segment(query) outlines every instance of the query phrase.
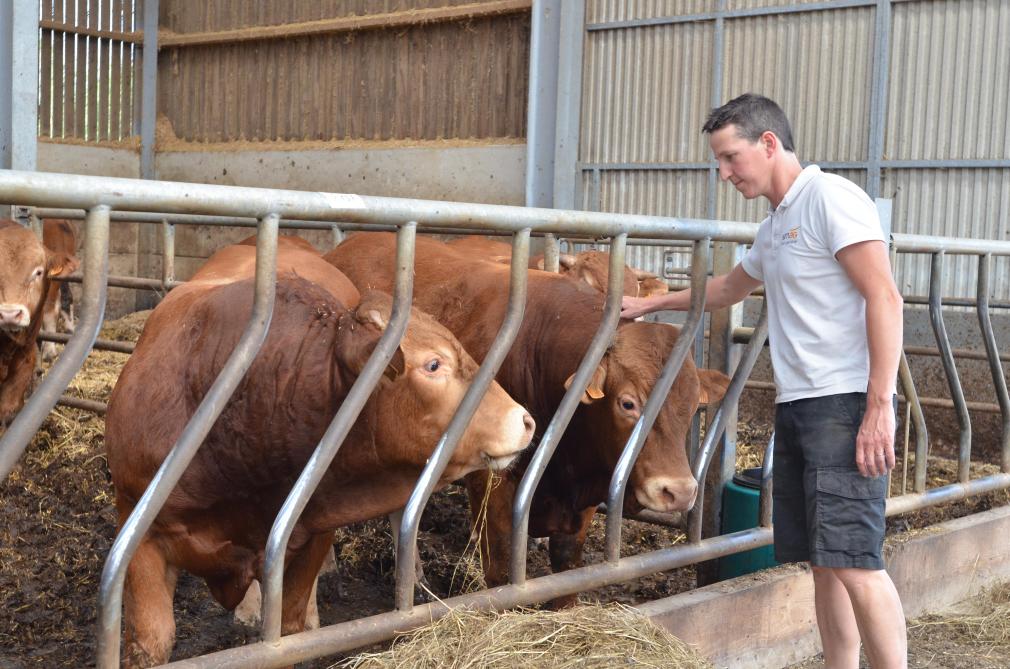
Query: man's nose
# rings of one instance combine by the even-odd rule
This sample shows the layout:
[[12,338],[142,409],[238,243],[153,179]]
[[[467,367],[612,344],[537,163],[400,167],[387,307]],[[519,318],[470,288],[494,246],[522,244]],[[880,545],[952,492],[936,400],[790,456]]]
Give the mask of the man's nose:
[[723,182],[729,179],[731,172],[729,166],[722,163],[720,163],[718,169],[719,177]]

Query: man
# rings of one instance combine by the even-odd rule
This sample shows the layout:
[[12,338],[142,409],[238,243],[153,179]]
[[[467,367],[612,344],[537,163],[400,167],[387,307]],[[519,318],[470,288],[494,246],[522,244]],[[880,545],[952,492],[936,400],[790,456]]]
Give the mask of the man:
[[[773,515],[777,561],[809,561],[813,572],[817,620],[827,668],[858,668],[860,638],[873,668],[906,667],[905,623],[899,598],[882,561],[886,475],[894,465],[894,392],[902,339],[902,301],[891,275],[888,253],[874,204],[859,187],[814,165],[803,168],[795,154],[789,121],[773,100],[747,93],[712,111],[703,127],[719,165],[720,178],[731,182],[746,199],[765,197],[771,206],[748,255],[733,270],[708,282],[705,301],[710,311],[735,304],[764,282],[769,314],[769,337],[777,390]],[[621,317],[632,318],[660,309],[687,310],[690,290],[649,298],[624,297]]]

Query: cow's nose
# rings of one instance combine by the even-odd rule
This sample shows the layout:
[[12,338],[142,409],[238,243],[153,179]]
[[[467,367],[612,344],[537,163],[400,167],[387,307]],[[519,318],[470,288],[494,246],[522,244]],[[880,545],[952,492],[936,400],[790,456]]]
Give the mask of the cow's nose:
[[697,494],[698,487],[696,481],[691,477],[676,478],[664,476],[650,478],[641,489],[635,489],[636,497],[641,504],[652,511],[663,512],[686,511],[693,507]]
[[528,443],[532,441],[534,434],[536,425],[534,420],[528,412],[524,412],[523,419],[523,424],[525,428],[524,443]]
[[29,317],[27,309],[20,305],[0,305],[0,325],[24,327],[28,323]]

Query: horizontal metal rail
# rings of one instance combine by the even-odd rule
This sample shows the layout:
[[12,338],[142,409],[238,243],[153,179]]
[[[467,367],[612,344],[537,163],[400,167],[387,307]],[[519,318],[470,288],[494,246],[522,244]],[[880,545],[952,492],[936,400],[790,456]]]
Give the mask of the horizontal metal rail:
[[548,232],[563,236],[573,234],[607,238],[624,233],[629,237],[696,240],[709,237],[716,241],[751,241],[757,229],[756,224],[693,219],[464,203],[202,184],[165,182],[117,178],[0,170],[0,201],[29,206],[43,201],[63,208],[80,209],[103,203],[118,211],[162,212],[180,214],[204,214],[254,218],[271,211],[284,219],[397,225],[407,220],[416,221],[419,228],[436,227],[454,231],[490,227],[514,232],[528,228],[533,232]]
[[88,411],[96,414],[103,415],[107,412],[107,404],[105,403],[66,395],[62,395],[59,399],[57,403],[59,405]]
[[[982,413],[1001,413],[1001,408],[998,404],[966,401],[965,406],[971,411]],[[918,397],[922,406],[927,406],[950,409],[955,409],[957,405],[949,399],[930,397]],[[745,385],[746,388],[754,390],[773,392],[777,391],[777,388],[773,382],[755,381],[748,380]],[[905,397],[899,394],[897,397],[898,401],[903,403],[907,401]]]
[[[92,348],[95,350],[102,350],[128,354],[132,353],[135,347],[135,343],[101,339],[95,339]],[[62,344],[67,344],[71,341],[73,336],[69,334],[41,331],[36,339],[43,341],[47,341]]]

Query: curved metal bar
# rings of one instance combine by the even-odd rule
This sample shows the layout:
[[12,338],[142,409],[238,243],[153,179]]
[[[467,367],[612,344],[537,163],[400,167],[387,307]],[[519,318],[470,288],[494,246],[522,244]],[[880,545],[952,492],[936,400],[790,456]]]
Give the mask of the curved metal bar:
[[501,326],[478,371],[421,475],[404,509],[397,547],[396,568],[395,602],[397,611],[410,611],[413,607],[413,599],[417,536],[421,514],[472,417],[510,349],[520,328],[526,310],[530,231],[527,227],[513,236],[509,294],[506,314]]
[[690,307],[677,340],[650,394],[615,467],[610,483],[607,501],[605,559],[609,562],[617,562],[620,558],[621,527],[625,493],[632,469],[641,451],[659,413],[691,347],[695,342],[695,334],[700,331],[704,316],[708,260],[710,253],[710,241],[706,239],[694,242],[692,262],[692,281]]
[[774,430],[770,437],[769,442],[765,449],[764,457],[762,465],[760,494],[759,501],[759,525],[762,527],[772,527],[773,479],[773,467],[774,455],[775,435]]
[[265,553],[262,586],[262,637],[270,644],[281,637],[282,616],[283,580],[286,549],[292,532],[298,519],[368,400],[400,344],[408,323],[412,298],[416,228],[412,222],[403,225],[397,235],[396,268],[392,310],[389,323],[365,365],[288,495],[275,520],[268,538]]
[[545,235],[544,244],[544,267],[545,271],[557,273],[559,270],[559,260],[560,256],[559,249],[559,245],[557,237],[553,234],[549,233]]
[[344,232],[339,224],[334,223],[330,225],[332,242],[334,246],[337,246],[343,242],[345,238]]
[[5,480],[23,453],[32,438],[86,359],[98,334],[104,315],[107,291],[105,278],[108,272],[109,210],[107,206],[101,205],[89,210],[85,224],[83,297],[81,305],[82,316],[74,334],[53,366],[0,439],[0,481]]
[[611,342],[619,320],[623,293],[623,280],[627,235],[622,233],[613,238],[611,244],[608,286],[601,323],[589,345],[572,381],[552,419],[541,437],[539,444],[516,491],[513,508],[510,567],[510,583],[520,586],[526,582],[526,560],[529,516],[534,493],[547,466],[591,379]]
[[705,438],[693,464],[693,473],[701,489],[694,507],[690,512],[688,522],[688,540],[696,543],[701,539],[704,502],[704,490],[706,474],[714,452],[716,444],[724,432],[730,415],[737,404],[759,354],[762,350],[768,333],[767,301],[764,301],[759,319],[738,365],[720,406],[706,431]]
[[921,402],[916,389],[908,363],[906,353],[902,351],[899,361],[899,379],[902,386],[903,395],[910,408],[916,436],[915,453],[914,488],[916,492],[924,492],[926,487],[928,445],[928,433]]
[[932,260],[929,290],[929,305],[928,309],[931,323],[941,354],[941,360],[958,418],[960,429],[958,461],[958,479],[962,484],[969,480],[971,436],[971,425],[967,407],[943,320],[941,295],[943,272],[943,250],[932,254]]
[[989,283],[991,255],[986,254],[979,257],[977,293],[977,312],[997,397],[1000,406],[1002,419],[1001,452],[1001,470],[1006,473],[1010,471],[1010,398],[1007,387],[1006,379],[1003,371],[990,317],[988,305],[989,297]]
[[255,288],[252,312],[245,330],[221,371],[121,529],[110,551],[103,570],[99,596],[97,666],[101,669],[118,669],[120,659],[120,637],[123,589],[127,567],[144,536],[248,369],[266,338],[273,311],[275,289],[278,216],[270,213],[261,220],[257,238]]

